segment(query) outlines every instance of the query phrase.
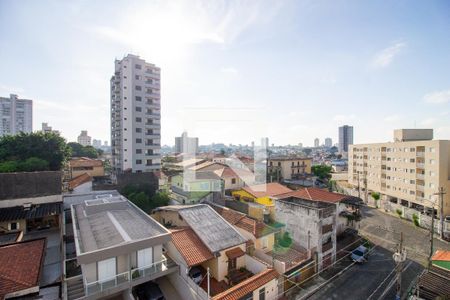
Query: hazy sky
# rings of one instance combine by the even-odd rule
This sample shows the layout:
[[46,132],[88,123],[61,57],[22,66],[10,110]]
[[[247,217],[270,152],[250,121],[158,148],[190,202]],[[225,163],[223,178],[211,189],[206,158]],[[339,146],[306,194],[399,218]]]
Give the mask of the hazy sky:
[[344,124],[354,125],[355,143],[391,140],[393,128],[435,128],[435,138],[450,139],[450,1],[195,1],[14,1],[0,0],[0,96],[7,96],[11,93],[34,100],[34,129],[40,129],[42,122],[47,122],[71,142],[84,128],[92,137],[109,141],[109,80],[114,71],[114,60],[132,52],[162,68],[162,144],[174,144],[174,137],[185,129],[200,138],[200,144],[217,142],[249,144],[261,136],[269,136],[271,143],[312,145],[314,137],[330,137],[337,143],[337,126]]

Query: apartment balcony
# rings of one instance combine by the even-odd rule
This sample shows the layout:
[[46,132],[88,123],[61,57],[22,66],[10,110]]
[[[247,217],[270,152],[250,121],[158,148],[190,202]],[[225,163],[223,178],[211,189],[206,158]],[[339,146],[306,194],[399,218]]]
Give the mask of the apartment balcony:
[[87,282],[84,278],[84,284],[85,294],[87,297],[97,295],[97,296],[92,298],[101,297],[102,293],[104,293],[104,295],[130,288],[141,283],[158,278],[177,271],[178,267],[175,262],[168,257],[163,256],[163,260],[151,264],[146,266],[136,268],[132,268],[127,271],[118,274],[110,278],[91,282]]
[[146,133],[145,136],[146,138],[155,139],[160,139],[161,137],[161,135],[159,134],[152,133],[150,134]]
[[159,110],[160,108],[160,103],[152,102],[146,102],[146,108],[155,109]]
[[424,169],[425,168],[425,164],[423,163],[417,163],[416,166],[418,168]]
[[160,119],[161,116],[160,113],[150,113],[148,112],[144,114],[147,116],[151,116],[149,117]]
[[416,190],[423,192],[424,190],[424,185],[416,185]]
[[145,124],[146,128],[153,129],[160,129],[161,125],[160,124],[146,123]]
[[145,74],[145,76],[153,79],[158,79],[158,80],[160,79],[160,75],[159,73],[149,72],[146,71]]
[[149,153],[145,153],[145,157],[147,158],[151,158],[151,159],[155,158],[159,158],[162,156],[159,154],[154,154],[156,153],[151,154]]
[[145,87],[147,87],[159,90],[160,88],[160,84],[154,83],[155,82],[150,82],[146,81],[145,83]]
[[425,175],[423,174],[421,174],[417,173],[416,176],[417,179],[424,180],[425,179]]
[[333,248],[333,244],[332,241],[330,241],[322,245],[322,253],[324,253],[328,251]]
[[425,157],[425,152],[424,152],[418,151],[420,152],[416,152],[416,157]]

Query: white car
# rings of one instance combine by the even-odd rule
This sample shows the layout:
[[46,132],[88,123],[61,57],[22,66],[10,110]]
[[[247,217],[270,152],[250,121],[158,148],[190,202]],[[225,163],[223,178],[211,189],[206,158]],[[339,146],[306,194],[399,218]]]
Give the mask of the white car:
[[362,263],[366,261],[367,261],[368,253],[368,248],[365,247],[361,245],[354,250],[353,250],[351,254],[351,258],[354,262],[358,263]]

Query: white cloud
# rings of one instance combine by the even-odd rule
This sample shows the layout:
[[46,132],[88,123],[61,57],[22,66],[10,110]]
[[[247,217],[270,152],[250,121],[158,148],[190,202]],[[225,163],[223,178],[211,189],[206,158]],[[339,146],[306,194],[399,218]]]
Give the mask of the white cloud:
[[394,115],[389,115],[384,118],[383,120],[386,122],[393,122],[398,121],[402,118],[401,116],[397,114],[392,114]]
[[338,114],[333,117],[333,121],[338,122],[346,122],[351,121],[356,119],[356,116],[353,114],[346,115],[342,114]]
[[372,61],[371,66],[375,68],[383,68],[387,67],[392,63],[394,59],[402,50],[402,49],[406,47],[406,43],[402,42],[397,42],[392,45],[382,50],[376,54]]
[[431,126],[437,122],[437,119],[432,117],[425,119],[420,122],[420,125],[425,126]]
[[424,98],[425,102],[435,104],[441,104],[450,103],[450,90],[442,90],[444,91],[439,91],[430,93],[425,95]]
[[233,75],[237,75],[239,71],[236,68],[232,67],[224,67],[223,69],[222,67],[220,71],[223,73]]

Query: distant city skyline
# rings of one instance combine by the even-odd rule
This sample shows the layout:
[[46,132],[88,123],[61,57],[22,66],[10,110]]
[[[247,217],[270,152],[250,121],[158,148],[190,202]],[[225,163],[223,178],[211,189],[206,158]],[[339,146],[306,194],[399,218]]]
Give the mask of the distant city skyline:
[[[5,0],[0,2],[0,33],[3,39],[0,54],[4,59],[0,76],[0,98],[16,93],[20,98],[33,99],[33,128],[39,128],[43,121],[57,128],[68,141],[76,141],[79,131],[86,129],[94,139],[110,140],[110,113],[109,80],[114,69],[111,61],[132,53],[161,67],[161,144],[173,145],[174,137],[186,130],[204,144],[217,143],[249,144],[267,135],[275,145],[313,145],[314,137],[338,139],[337,128],[345,124],[353,125],[356,131],[354,143],[383,142],[392,140],[391,131],[398,128],[434,128],[435,139],[450,139],[450,41],[447,36],[450,31],[449,1],[368,2],[348,1],[343,2],[291,1],[220,2],[186,1],[154,2],[134,2],[124,6],[116,3],[72,1],[68,2],[43,1],[22,3]],[[264,128],[258,134],[248,132],[248,128]],[[196,121],[194,128],[185,123],[186,118]],[[215,123],[204,119],[211,116],[222,121]],[[206,109],[216,110],[214,114],[201,112]]]

